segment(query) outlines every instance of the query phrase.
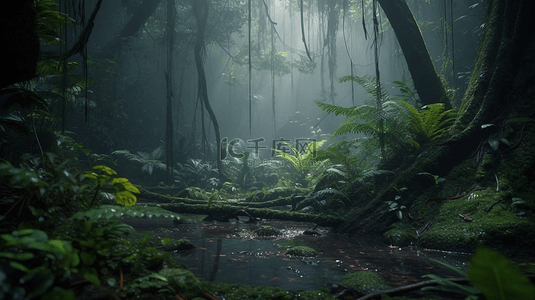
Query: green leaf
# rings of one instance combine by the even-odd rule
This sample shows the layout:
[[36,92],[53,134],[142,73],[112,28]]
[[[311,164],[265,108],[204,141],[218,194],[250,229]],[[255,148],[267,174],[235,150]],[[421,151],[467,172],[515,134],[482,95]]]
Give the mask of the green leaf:
[[43,294],[54,284],[55,276],[47,269],[42,269],[33,272],[27,275],[20,279],[20,283],[28,282],[29,286],[31,286],[31,289],[28,295],[28,299],[34,298]]
[[85,265],[89,266],[93,264],[96,259],[96,255],[92,254],[93,253],[82,252],[80,255],[81,260]]
[[454,266],[443,262],[435,259],[429,258],[432,261],[450,269],[451,270],[457,273],[463,277],[467,277],[467,272],[464,271]]
[[436,280],[438,284],[442,286],[443,287],[439,287],[429,288],[430,289],[434,289],[452,292],[459,294],[466,295],[466,296],[476,294],[480,292],[478,289],[472,286],[460,284],[446,279],[434,274],[428,274],[421,277],[427,277]]
[[100,281],[98,277],[97,271],[93,268],[81,268],[79,271],[81,276],[88,280],[97,286],[100,285]]
[[471,260],[471,267],[468,273],[468,278],[470,282],[482,291],[487,300],[526,299],[535,299],[535,286],[530,282],[528,278],[521,273],[519,269],[515,266],[506,258],[497,252],[487,248],[478,248]]
[[11,261],[9,264],[12,268],[17,269],[24,272],[29,273],[31,270],[25,266],[17,262]]
[[102,165],[96,165],[98,166],[94,166],[93,169],[98,170],[100,170],[108,174],[109,175],[117,175],[117,173],[112,169],[106,166]]
[[63,255],[65,255],[71,252],[72,250],[72,248],[68,242],[60,240],[50,240],[46,243],[50,246],[50,250],[56,253]]
[[495,151],[499,148],[499,141],[495,139],[489,139],[488,142],[492,149]]
[[111,287],[115,287],[115,286],[117,282],[118,281],[114,278],[108,278],[107,280],[107,284],[111,286]]
[[131,192],[127,191],[121,191],[116,193],[116,203],[120,205],[129,206],[133,206],[137,202],[137,198]]
[[129,182],[127,178],[114,178],[112,181],[113,186],[119,191],[123,191],[125,190],[130,192],[139,193],[140,193],[139,189],[136,187],[130,182]]

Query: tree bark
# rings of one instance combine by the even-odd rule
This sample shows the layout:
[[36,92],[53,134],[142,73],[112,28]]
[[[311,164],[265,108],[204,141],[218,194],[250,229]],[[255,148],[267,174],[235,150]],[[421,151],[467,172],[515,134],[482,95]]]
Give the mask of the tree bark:
[[107,43],[99,52],[99,56],[108,56],[110,52],[114,52],[119,50],[125,42],[125,38],[131,37],[135,35],[150,16],[154,13],[156,9],[160,4],[161,0],[144,0],[139,6],[133,13],[132,17],[122,30],[120,34]]
[[138,32],[140,28],[146,21],[155,11],[159,4],[160,4],[161,0],[144,0],[134,12],[131,19],[125,26],[121,32],[119,37],[127,37],[132,36]]
[[416,89],[423,105],[438,103],[444,103],[447,109],[451,109],[451,104],[447,96],[445,88],[441,81],[435,68],[426,46],[419,28],[405,0],[378,0],[390,23],[395,33],[401,47],[414,83]]
[[[361,210],[353,216],[353,220],[339,227],[340,231],[362,234],[381,234],[390,225],[398,219],[385,207],[384,202],[395,198],[394,188],[407,187],[407,191],[415,191],[410,200],[426,193],[427,186],[418,174],[424,172],[445,177],[457,165],[467,159],[499,131],[504,137],[511,141],[525,142],[523,153],[527,153],[533,145],[525,136],[534,136],[535,129],[531,126],[520,126],[531,122],[535,113],[535,90],[532,85],[535,81],[535,41],[533,34],[535,27],[535,20],[532,16],[535,12],[535,3],[531,0],[508,1],[502,0],[493,0],[488,3],[487,17],[479,48],[478,55],[468,88],[463,98],[458,119],[451,129],[451,137],[447,142],[424,149],[414,160],[398,167],[396,177],[381,181],[382,190],[366,201]],[[500,173],[503,182],[508,182],[511,193],[523,193],[522,189],[528,190],[534,186],[524,182],[523,186],[515,183],[520,175],[532,178],[530,174],[535,174],[535,159],[534,155],[515,154],[512,146],[500,152],[500,160],[495,167],[515,173]],[[494,131],[481,128],[485,124],[493,124]],[[513,168],[508,168],[507,164],[522,164]],[[410,208],[411,202],[402,204]]]

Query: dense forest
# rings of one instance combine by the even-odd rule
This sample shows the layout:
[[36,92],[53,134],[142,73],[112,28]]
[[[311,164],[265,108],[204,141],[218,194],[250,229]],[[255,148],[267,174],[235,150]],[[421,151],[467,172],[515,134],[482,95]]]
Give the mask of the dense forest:
[[[535,299],[533,248],[535,244],[535,27],[535,2],[526,0],[210,0],[18,0],[0,12],[0,182],[0,299],[268,299],[380,299],[424,297],[428,299]],[[151,229],[150,235],[134,227],[138,219],[171,227],[183,224],[248,224],[247,239],[285,239],[279,228],[265,225],[267,220],[280,220],[285,228],[298,221],[310,227],[298,234],[368,241],[395,249],[423,249],[470,254],[470,263],[462,267],[430,259],[458,276],[426,275],[430,280],[388,287],[373,268],[352,272],[316,290],[214,283],[220,260],[215,259],[209,281],[199,278],[176,256],[197,246],[186,239],[175,239]],[[305,246],[285,247],[284,257],[321,257],[322,252]],[[217,257],[226,256],[218,239]]]

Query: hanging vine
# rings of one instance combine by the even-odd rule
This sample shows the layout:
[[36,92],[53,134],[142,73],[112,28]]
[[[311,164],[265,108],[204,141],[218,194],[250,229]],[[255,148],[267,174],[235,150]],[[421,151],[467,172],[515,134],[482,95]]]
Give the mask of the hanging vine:
[[304,25],[303,8],[303,0],[300,0],[300,10],[301,22],[302,40],[304,44],[306,52],[307,55],[311,62],[312,61],[313,61],[311,57],[309,49],[308,49],[305,37]]
[[[349,51],[345,31],[345,25],[346,15],[348,7],[348,0],[344,0],[343,3],[343,14],[342,21],[343,19],[342,33],[343,35],[346,52],[348,56],[350,63],[350,67],[351,75],[352,79],[354,77],[353,66],[353,61]],[[351,80],[351,95],[352,105],[355,106],[354,80]]]
[[252,74],[251,45],[252,41],[251,39],[251,35],[252,27],[251,29],[252,13],[251,0],[248,0],[248,85],[249,119],[249,134],[252,134]]
[[377,0],[373,0],[373,14],[374,36],[374,52],[375,60],[376,82],[376,105],[378,117],[378,134],[382,160],[386,159],[385,143],[384,138],[384,125],[381,94],[381,87],[379,65],[379,52],[378,47],[379,23],[377,17]]

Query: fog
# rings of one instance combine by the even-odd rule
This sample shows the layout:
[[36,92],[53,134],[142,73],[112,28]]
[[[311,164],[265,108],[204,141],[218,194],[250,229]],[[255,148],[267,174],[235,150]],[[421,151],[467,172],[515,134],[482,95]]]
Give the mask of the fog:
[[[359,1],[304,1],[302,29],[298,0],[251,1],[251,93],[249,97],[247,1],[221,0],[210,1],[203,56],[209,102],[220,126],[221,138],[238,139],[245,141],[264,138],[263,146],[272,148],[272,141],[283,139],[293,142],[299,138],[335,140],[331,135],[345,118],[329,115],[317,107],[315,100],[346,107],[359,105],[373,97],[355,82],[339,82],[340,77],[350,75],[376,77],[375,67],[372,4],[365,1],[364,12]],[[88,43],[90,85],[88,89],[88,122],[82,122],[83,106],[75,103],[66,118],[66,127],[75,132],[88,147],[104,153],[122,149],[149,152],[165,143],[167,50],[166,7],[162,1],[136,32],[122,37],[140,1],[103,2]],[[184,161],[188,156],[215,161],[216,138],[206,108],[198,96],[198,77],[193,54],[197,29],[190,1],[176,2],[173,56],[173,114],[175,161]],[[420,26],[436,68],[443,72],[448,86],[462,94],[475,54],[481,5],[469,1],[435,2],[408,1]],[[408,81],[411,76],[393,30],[382,10],[378,8],[378,63],[382,87],[391,95],[400,94],[391,81]],[[68,33],[73,37],[66,42],[73,44],[78,30],[73,25]],[[86,1],[86,13],[92,10],[96,1]],[[310,60],[306,52],[302,31],[310,53]],[[83,92],[74,96],[83,103]],[[444,61],[455,61],[455,70],[449,65]],[[350,139],[350,134],[335,139]],[[270,151],[264,151],[264,156],[271,156]]]

